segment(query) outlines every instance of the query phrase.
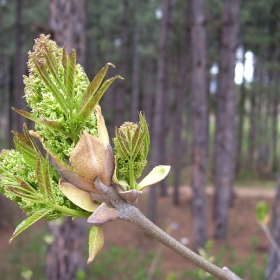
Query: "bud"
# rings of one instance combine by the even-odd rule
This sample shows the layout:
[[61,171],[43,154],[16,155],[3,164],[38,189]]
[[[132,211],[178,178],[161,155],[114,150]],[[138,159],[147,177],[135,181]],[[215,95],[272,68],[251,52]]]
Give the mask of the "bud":
[[150,143],[148,127],[145,117],[140,112],[139,117],[139,123],[126,122],[120,127],[116,129],[116,136],[113,140],[115,145],[114,151],[116,156],[116,176],[119,180],[123,180],[129,183],[129,189],[135,189],[136,185],[136,179],[140,177],[147,163],[147,157]]

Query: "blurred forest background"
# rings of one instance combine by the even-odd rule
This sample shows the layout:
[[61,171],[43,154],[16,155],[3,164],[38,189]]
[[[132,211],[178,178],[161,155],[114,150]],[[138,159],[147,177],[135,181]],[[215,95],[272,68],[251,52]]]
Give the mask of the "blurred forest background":
[[[94,0],[40,0],[0,0],[0,149],[13,147],[11,130],[22,131],[23,118],[11,111],[10,107],[25,109],[23,75],[28,75],[26,64],[28,51],[32,49],[34,41],[41,33],[50,34],[59,45],[77,49],[77,58],[91,80],[108,61],[116,65],[116,69],[110,69],[108,76],[119,74],[125,78],[113,83],[103,98],[101,104],[111,138],[114,137],[114,127],[128,120],[137,122],[139,111],[144,111],[150,128],[151,142],[148,170],[158,164],[171,164],[173,173],[159,186],[151,188],[143,208],[151,220],[156,221],[160,215],[158,208],[160,197],[169,196],[174,207],[185,203],[179,186],[190,186],[192,194],[189,210],[191,214],[191,229],[190,236],[192,247],[196,250],[207,247],[209,238],[223,240],[228,238],[229,211],[231,207],[238,208],[234,186],[259,189],[276,187],[280,160],[279,142],[280,64],[280,2],[276,0],[138,0],[128,1]],[[79,254],[67,262],[64,273],[72,265],[68,278],[59,278],[56,273],[59,269],[54,260],[60,253],[61,247],[48,245],[47,254],[52,257],[47,258],[47,279],[73,279],[73,273],[85,271],[84,258]],[[75,239],[86,231],[83,223],[70,220],[61,225],[49,225],[48,229],[55,238],[67,240],[67,233],[77,231],[71,238]],[[270,247],[265,279],[280,279],[280,256]],[[272,232],[280,247],[280,212],[277,206],[280,202],[280,189],[275,197],[272,224]],[[209,209],[206,188],[208,184],[212,186],[213,197]],[[74,279],[90,279],[82,273]],[[63,246],[73,250],[65,240]],[[0,207],[6,207],[2,197]],[[122,276],[109,279],[126,279]],[[255,277],[246,279],[264,279]]]

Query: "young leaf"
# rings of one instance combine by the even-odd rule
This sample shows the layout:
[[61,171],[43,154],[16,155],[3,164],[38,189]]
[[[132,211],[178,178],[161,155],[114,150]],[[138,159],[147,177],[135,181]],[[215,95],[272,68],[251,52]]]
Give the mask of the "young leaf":
[[56,121],[50,121],[43,118],[38,118],[32,114],[28,112],[22,110],[18,110],[18,109],[12,107],[12,111],[13,110],[26,118],[31,120],[35,122],[36,123],[43,125],[52,129],[52,130],[56,130],[62,132],[66,135],[71,136],[71,134],[66,132],[64,128]]
[[144,139],[145,143],[145,153],[146,157],[147,157],[150,145],[150,137],[149,132],[148,125],[146,121],[145,116],[141,113],[139,113],[139,121],[140,125],[144,131],[146,130],[147,132]]
[[140,191],[141,190],[146,187],[157,183],[162,180],[166,177],[170,170],[170,166],[159,165],[154,168],[153,169],[137,186],[136,189]]
[[46,159],[46,164],[45,177],[46,175],[45,180],[45,184],[47,193],[53,200],[54,198],[51,182],[50,167],[49,159],[49,155],[47,152]]
[[102,226],[98,227],[92,227],[89,234],[89,257],[87,261],[87,263],[88,263],[92,262],[97,254],[102,248],[104,244],[104,238],[102,228]]
[[14,139],[13,138],[17,150],[22,154],[26,163],[33,168],[36,168],[37,164],[37,151],[32,148],[26,140],[26,139],[23,134],[21,134],[17,132],[12,132],[15,134]]
[[79,109],[77,118],[80,119],[84,120],[83,121],[80,126],[81,127],[83,126],[86,120],[91,113],[94,108],[101,98],[107,89],[111,84],[114,80],[118,78],[123,79],[121,76],[116,76],[107,80],[103,83],[101,87],[97,92],[96,94],[90,96],[90,97],[84,105]]
[[34,213],[34,214],[23,221],[18,225],[9,241],[10,242],[18,235],[26,229],[37,221],[44,217],[45,216],[50,212],[51,212],[51,209],[45,210],[47,209],[43,209]]
[[12,186],[7,186],[6,189],[7,189],[11,192],[17,196],[21,198],[25,198],[27,200],[34,201],[38,200],[38,196],[37,194],[26,189],[18,186],[10,187]]
[[38,184],[40,191],[43,195],[43,196],[47,196],[46,183],[46,164],[40,156],[38,154],[37,163],[36,175],[38,182]]
[[133,154],[134,159],[136,158],[142,146],[142,144],[146,136],[147,130],[146,128],[146,130],[142,132],[142,134],[139,139],[136,146],[134,147]]
[[87,103],[89,99],[93,96],[100,86],[106,74],[109,67],[109,66],[116,67],[111,63],[107,63],[94,78],[90,84],[89,85],[87,89],[83,94],[82,99],[81,97],[82,103],[80,109]]
[[66,80],[67,86],[66,85],[67,96],[71,99],[72,99],[74,94],[74,86],[75,76],[76,58],[76,50],[75,52],[74,48],[69,56],[67,63],[67,82]]
[[38,147],[37,146],[37,145],[33,139],[30,134],[26,123],[24,123],[23,127],[23,131],[26,138],[27,142],[36,152],[41,154],[41,153]]
[[47,66],[55,81],[62,90],[65,90],[64,86],[61,81],[58,72],[58,68],[57,64],[56,59],[50,50],[45,46],[44,47],[45,57]]
[[66,51],[66,47],[64,47],[63,50],[62,59],[62,63],[64,70],[64,85],[66,89],[67,87],[67,71],[68,65],[67,67],[68,63],[68,56]]
[[59,104],[64,113],[67,113],[68,109],[68,105],[66,100],[63,97],[61,93],[57,87],[55,86],[51,80],[45,67],[43,64],[37,61],[34,61],[36,67],[41,77],[45,84],[49,89],[52,93],[54,97]]
[[78,188],[70,183],[62,179],[60,179],[59,183],[59,187],[62,193],[71,201],[76,205],[85,210],[89,212],[94,212],[98,207],[98,205],[94,204],[93,200],[91,196],[90,192],[88,192]]
[[37,193],[35,189],[26,182],[21,179],[20,178],[15,176],[15,177],[19,184],[21,188],[25,189],[29,192],[31,193],[35,193],[35,194]]

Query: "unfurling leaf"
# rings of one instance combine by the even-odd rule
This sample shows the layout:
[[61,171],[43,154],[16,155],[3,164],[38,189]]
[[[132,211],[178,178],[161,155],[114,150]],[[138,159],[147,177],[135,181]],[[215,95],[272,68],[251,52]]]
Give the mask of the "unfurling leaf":
[[89,237],[89,257],[87,261],[87,263],[88,263],[92,262],[97,254],[102,248],[104,244],[104,238],[103,234],[102,227],[94,227],[90,230]]
[[[92,111],[100,100],[103,95],[110,85],[118,78],[123,79],[121,76],[117,75],[105,81],[104,81],[99,90],[95,94],[90,97],[88,101],[78,112],[78,119],[80,118],[86,120]],[[82,124],[83,126],[83,123]]]
[[10,242],[18,235],[30,226],[45,216],[50,212],[52,211],[51,209],[45,210],[47,209],[43,209],[34,213],[34,214],[23,221],[18,225],[9,241]]
[[59,183],[59,187],[63,194],[71,201],[76,205],[85,210],[89,212],[94,212],[98,207],[98,205],[94,204],[90,193],[81,189],[80,189],[68,182],[62,179],[60,179]]
[[146,187],[157,183],[162,180],[166,177],[170,170],[170,166],[160,165],[153,168],[153,170],[137,185],[136,189],[140,191],[141,190]]

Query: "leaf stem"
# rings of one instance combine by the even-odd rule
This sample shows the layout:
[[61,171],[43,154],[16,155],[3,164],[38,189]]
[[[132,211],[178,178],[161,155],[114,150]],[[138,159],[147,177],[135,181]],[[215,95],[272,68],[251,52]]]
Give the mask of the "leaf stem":
[[129,177],[130,181],[130,185],[131,189],[134,189],[135,187],[135,182],[134,173],[133,164],[133,160],[130,156],[129,163],[129,175],[130,173]]
[[66,207],[60,206],[61,205],[50,204],[53,208],[54,209],[61,212],[66,214],[70,216],[76,217],[87,218],[92,214],[88,212],[86,212],[80,211],[71,209]]

